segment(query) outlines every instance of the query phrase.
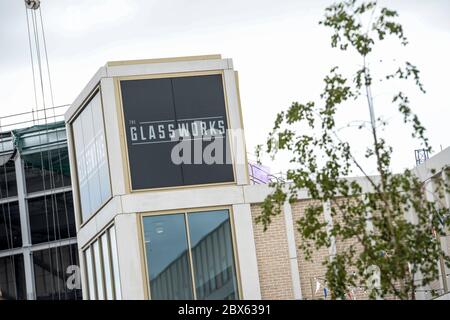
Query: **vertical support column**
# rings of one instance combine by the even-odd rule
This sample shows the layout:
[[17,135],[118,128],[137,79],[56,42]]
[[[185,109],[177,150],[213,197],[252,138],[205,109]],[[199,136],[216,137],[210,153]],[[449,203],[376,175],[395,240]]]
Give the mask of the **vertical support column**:
[[[447,236],[443,239],[445,239],[444,245],[445,243],[444,251],[448,254],[446,255],[450,255],[450,228],[446,230],[446,232]],[[446,184],[450,184],[450,180],[448,176],[447,175],[446,170],[450,170],[450,168],[446,167],[445,166],[442,170],[441,174],[441,178]],[[444,205],[450,212],[450,193],[445,190],[444,191]],[[446,267],[446,273],[445,271],[446,277],[447,285],[450,289],[450,268]]]
[[111,182],[113,196],[126,194],[127,190],[126,178],[127,172],[125,166],[122,152],[126,152],[121,147],[121,143],[122,139],[121,134],[122,131],[118,125],[122,125],[119,120],[119,110],[116,99],[116,90],[113,78],[101,78],[101,91],[106,140]]
[[[447,194],[444,194],[444,199],[440,199],[438,193],[438,189],[435,179],[445,179],[444,169],[442,169],[441,175],[431,179],[429,183],[430,187],[430,199],[436,203],[439,208],[446,207],[446,202]],[[442,280],[442,288],[444,293],[449,293],[449,285],[447,277],[447,268],[443,257],[439,257],[439,268]],[[445,252],[447,248],[447,237],[443,236],[437,235],[437,239],[440,243],[441,249]]]
[[240,106],[240,102],[236,74],[233,70],[224,70],[224,75],[225,91],[227,98],[229,121],[229,133],[230,143],[232,150],[234,167],[236,176],[236,181],[238,185],[247,185],[249,182],[245,141],[242,118]]
[[[71,170],[70,170],[72,190],[73,203],[74,207],[74,215],[77,234],[80,228],[81,222],[81,206],[78,185],[78,179],[73,137],[71,125],[66,122],[66,132],[68,144],[67,146],[68,148],[69,161]],[[80,274],[82,294],[83,299],[86,300],[88,299],[88,293],[87,278],[84,261],[84,256],[81,249],[77,244],[78,250],[78,257]]]
[[139,238],[140,230],[136,214],[118,214],[115,218],[116,239],[117,243],[120,277],[123,300],[141,300],[145,299],[146,278],[144,278],[145,266],[141,258],[141,246]]
[[[323,212],[325,221],[327,225],[326,228],[328,234],[330,237],[331,230],[333,227],[333,222],[331,214],[331,203],[328,201],[323,203]],[[334,236],[331,236],[331,243],[329,249],[329,258],[331,262],[333,260],[335,255],[336,255],[336,241]]]
[[31,237],[27,203],[25,198],[26,196],[26,191],[25,176],[23,168],[23,163],[19,152],[17,152],[14,160],[15,164],[16,178],[17,182],[18,198],[20,216],[21,226],[22,244],[24,251],[24,266],[26,286],[27,300],[35,300],[35,292],[34,273],[31,254],[30,248],[32,244],[31,243]]
[[285,202],[283,208],[287,237],[290,264],[294,298],[299,300],[303,299],[302,295],[300,277],[298,265],[297,249],[296,249],[294,225],[291,206],[290,206],[289,202]]
[[239,264],[240,275],[242,294],[242,299],[247,300],[261,300],[261,292],[260,288],[258,267],[252,220],[250,204],[239,204],[237,205],[233,205],[233,214],[235,237],[235,242]]
[[[436,199],[436,186],[434,180],[433,182],[434,177],[431,177],[430,179],[424,182],[425,197],[426,197],[428,201],[437,202],[441,201],[439,200],[441,199]],[[445,264],[442,258],[441,256],[437,262],[438,265],[439,279],[440,286],[444,293],[448,292],[448,288],[447,281],[445,273],[446,269]],[[442,249],[442,237],[439,236],[441,235],[436,235],[436,239],[440,244]],[[428,297],[424,297],[425,300]]]

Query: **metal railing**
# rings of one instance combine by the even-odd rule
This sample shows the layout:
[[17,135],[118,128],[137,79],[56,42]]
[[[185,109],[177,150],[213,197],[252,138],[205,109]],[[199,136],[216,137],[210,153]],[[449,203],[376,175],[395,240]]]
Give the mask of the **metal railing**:
[[64,105],[56,106],[43,109],[32,109],[32,111],[19,113],[0,117],[0,132],[8,132],[12,130],[17,129],[56,122],[59,121],[64,120],[64,114],[70,105],[66,104]]
[[259,166],[251,163],[249,161],[248,165],[249,171],[249,176],[251,184],[268,184],[272,182],[280,182],[285,180],[281,172],[277,174],[273,174],[265,170]]

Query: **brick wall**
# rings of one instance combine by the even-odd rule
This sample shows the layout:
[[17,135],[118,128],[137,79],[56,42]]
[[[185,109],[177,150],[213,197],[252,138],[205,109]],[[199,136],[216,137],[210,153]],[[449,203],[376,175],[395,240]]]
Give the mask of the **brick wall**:
[[[262,299],[294,299],[292,278],[291,273],[285,218],[283,213],[273,219],[267,230],[263,232],[262,225],[254,223],[255,218],[261,214],[260,204],[252,204],[251,207],[252,216],[261,292]],[[303,251],[299,248],[301,241],[296,222],[305,214],[305,209],[310,205],[314,203],[312,200],[307,199],[305,200],[300,200],[291,205],[293,223],[301,290],[303,299],[330,299],[330,294],[328,290],[325,298],[323,287],[327,287],[325,280],[326,268],[323,264],[324,259],[329,259],[329,252],[328,248],[314,249],[312,255],[312,260],[306,260]],[[351,245],[355,247],[357,251],[362,249],[356,240],[348,239],[344,241],[341,239],[336,239],[336,253],[344,251]],[[369,298],[362,288],[354,288],[351,293],[356,300]],[[341,214],[338,212],[333,219],[342,219]],[[394,299],[391,295],[384,298],[389,300]],[[431,287],[437,287],[438,282],[431,284]],[[318,281],[320,285],[318,291],[316,286]]]
[[[329,253],[327,248],[323,248],[319,250],[314,250],[312,256],[312,261],[308,261],[307,262],[301,249],[299,249],[301,239],[297,229],[296,221],[300,219],[304,214],[307,206],[313,203],[311,200],[301,200],[291,205],[294,227],[296,245],[297,249],[298,265],[300,276],[301,287],[303,299],[325,299],[323,288],[326,269],[322,264],[322,261],[328,257]],[[316,280],[321,284],[320,288],[316,293]],[[326,299],[330,299],[328,295]]]
[[255,219],[261,212],[260,204],[253,204],[251,207],[256,250],[262,299],[294,299],[288,247],[284,216],[280,215],[274,218],[266,231],[264,232],[261,224],[256,224]]

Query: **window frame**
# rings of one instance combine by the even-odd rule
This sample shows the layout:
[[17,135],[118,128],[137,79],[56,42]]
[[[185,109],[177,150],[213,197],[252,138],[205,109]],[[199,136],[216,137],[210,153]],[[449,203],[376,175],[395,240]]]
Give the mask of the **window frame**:
[[[89,300],[99,300],[99,293],[97,267],[94,255],[94,247],[97,243],[98,245],[100,259],[101,273],[102,273],[100,281],[101,281],[103,296],[103,300],[122,300],[122,289],[120,273],[120,268],[118,260],[116,227],[114,223],[110,223],[105,227],[93,238],[85,245],[81,249],[82,255],[84,259],[82,276],[87,288],[87,296]],[[106,235],[108,255],[110,260],[108,264],[109,264],[111,276],[112,299],[108,299],[105,269],[103,238]],[[88,268],[87,253],[88,249],[90,252],[90,261],[92,265],[92,277],[93,283],[90,282]],[[93,298],[91,295],[91,288],[92,286],[95,295]],[[117,266],[115,266],[114,258],[117,258]],[[113,245],[113,239],[117,244]]]
[[236,277],[237,291],[237,300],[241,300],[243,296],[240,269],[239,257],[238,257],[236,237],[235,229],[234,214],[232,206],[215,206],[211,207],[202,207],[185,209],[138,213],[139,240],[141,256],[141,269],[145,283],[144,284],[144,296],[146,300],[151,300],[151,291],[148,270],[148,261],[145,243],[144,225],[143,221],[145,217],[178,214],[184,214],[185,225],[187,236],[189,255],[189,264],[191,275],[193,294],[193,299],[197,300],[195,271],[193,262],[188,215],[190,213],[205,213],[213,211],[227,210],[229,215],[232,253]]
[[[124,174],[127,193],[136,193],[156,191],[166,190],[187,189],[209,186],[236,185],[238,180],[237,177],[235,158],[235,147],[231,134],[231,130],[234,129],[231,125],[230,105],[224,72],[223,70],[211,70],[207,71],[191,71],[175,73],[148,74],[146,75],[122,76],[114,77],[115,94],[116,104],[118,109],[119,131],[121,137],[120,142],[122,157],[124,164],[124,170],[127,170]],[[225,182],[217,182],[198,184],[161,187],[142,189],[133,189],[130,167],[129,155],[126,134],[125,120],[122,95],[121,90],[121,81],[134,80],[173,78],[203,76],[207,76],[208,75],[220,75],[222,80],[223,94],[227,124],[226,132],[230,151],[230,156],[232,164],[233,180]]]
[[[67,224],[67,229],[68,237],[58,238],[48,241],[47,240],[40,242],[33,242],[33,234],[37,230],[33,230],[31,222],[29,228],[29,240],[32,245],[39,245],[44,244],[50,242],[54,242],[77,238],[77,235],[75,213],[75,205],[73,195],[73,191],[68,187],[61,187],[61,188],[35,192],[25,196],[25,199],[27,211],[27,218],[28,222],[31,221],[31,217],[30,202],[42,200],[47,209],[44,213],[47,217],[45,218],[58,217],[59,219],[58,205],[57,201],[62,199],[58,199],[57,197],[61,196],[64,202],[64,208],[69,219],[71,214],[74,216],[74,233],[71,233],[69,224]],[[67,201],[68,194],[72,199],[72,213],[70,211],[67,205]],[[64,222],[59,222],[60,225],[56,227],[59,229]],[[50,226],[51,229],[54,226]],[[54,232],[57,230],[53,230]]]
[[[74,206],[79,223],[79,228],[81,228],[89,222],[113,197],[113,191],[111,177],[111,173],[108,143],[105,121],[104,103],[101,85],[99,82],[87,96],[76,113],[67,125],[67,130],[69,131],[68,140],[70,139],[70,143],[68,143],[70,164],[71,169],[75,174],[74,179],[76,181],[72,181],[72,190],[77,193],[76,198],[76,203],[74,198]],[[108,172],[110,196],[106,199],[105,199],[101,205],[90,213],[86,219],[83,218],[79,178],[79,171],[77,163],[77,151],[75,145],[74,123],[80,116],[87,106],[97,94],[99,94],[100,100],[100,106],[102,118],[102,126],[104,134],[106,158],[106,162],[108,167],[107,173]]]
[[[44,194],[53,191],[66,190],[72,190],[73,185],[72,184],[71,175],[69,172],[69,184],[66,184],[52,188],[51,184],[44,189],[40,190],[29,190],[28,182],[29,177],[27,177],[27,170],[30,169],[26,167],[26,163],[25,157],[35,154],[42,154],[38,157],[42,157],[42,160],[44,160],[44,153],[51,152],[58,152],[59,163],[62,167],[61,149],[67,149],[67,159],[69,167],[69,170],[73,170],[70,165],[69,148],[67,141],[63,143],[58,143],[43,150],[42,147],[38,149],[27,150],[21,154],[21,158],[22,173],[24,181],[25,197],[33,197],[39,194]],[[35,168],[36,169],[42,171],[47,169]],[[62,171],[57,174],[62,176]],[[42,180],[42,176],[38,179]],[[46,161],[49,161],[48,157]],[[43,178],[46,179],[46,177]]]

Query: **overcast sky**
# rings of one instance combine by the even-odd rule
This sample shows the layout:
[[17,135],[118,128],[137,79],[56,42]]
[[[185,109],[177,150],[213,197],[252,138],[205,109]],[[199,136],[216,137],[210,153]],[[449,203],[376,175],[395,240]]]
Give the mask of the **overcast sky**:
[[[241,96],[248,152],[253,153],[256,144],[264,142],[265,135],[271,129],[275,114],[295,101],[317,100],[323,85],[322,79],[330,68],[338,63],[349,69],[358,62],[352,54],[342,54],[329,48],[329,30],[317,24],[323,15],[323,9],[333,1],[317,0],[229,0],[225,1],[189,0],[41,0],[56,105],[71,103],[97,69],[107,61],[196,55],[220,53],[224,57],[233,59],[235,69],[239,71]],[[411,94],[413,109],[425,123],[434,151],[449,146],[450,126],[450,102],[448,98],[450,66],[450,0],[392,0],[379,3],[398,10],[410,44],[405,50],[390,43],[376,53],[372,67],[378,66],[381,71],[394,65],[392,58],[399,62],[406,60],[416,64],[421,71],[427,95]],[[22,0],[0,0],[0,116],[31,110],[34,105],[34,99],[24,4]],[[419,146],[409,135],[393,107],[388,103],[393,93],[389,88],[374,87],[376,113],[392,124],[385,134],[389,137],[394,147],[394,170],[414,166],[414,149]],[[340,125],[356,120],[369,120],[366,104],[354,104],[343,109],[339,117]],[[353,129],[342,129],[342,136],[349,139],[356,151],[363,151],[369,141],[367,135],[358,133]],[[274,171],[285,167],[282,160],[270,164]]]

